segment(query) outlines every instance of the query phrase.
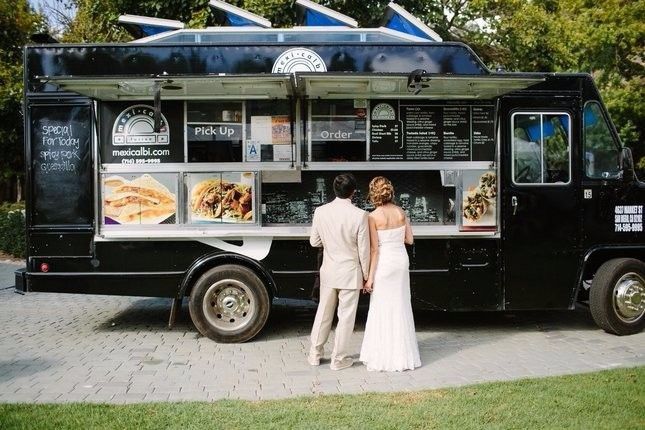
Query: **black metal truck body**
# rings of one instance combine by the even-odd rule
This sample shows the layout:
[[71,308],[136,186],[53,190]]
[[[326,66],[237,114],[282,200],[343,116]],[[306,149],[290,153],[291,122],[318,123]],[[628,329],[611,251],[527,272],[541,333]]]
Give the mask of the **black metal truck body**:
[[[110,170],[102,149],[114,122],[108,106],[155,105],[173,122],[172,103],[178,103],[180,127],[186,134],[186,102],[209,99],[193,92],[182,95],[162,87],[175,83],[188,89],[191,80],[216,81],[232,77],[276,77],[274,65],[281,54],[301,47],[319,54],[327,70],[318,74],[349,81],[363,77],[373,87],[377,86],[370,76],[408,78],[409,93],[404,100],[440,106],[492,106],[494,113],[494,155],[485,168],[497,174],[496,221],[488,230],[451,228],[446,215],[440,224],[426,223],[415,230],[415,244],[409,248],[414,307],[422,309],[449,311],[547,309],[572,309],[577,302],[588,300],[590,283],[601,265],[615,259],[645,260],[645,235],[642,231],[642,208],[645,201],[645,184],[636,177],[591,77],[585,74],[491,73],[467,46],[455,43],[392,43],[280,44],[209,44],[143,45],[137,44],[28,46],[25,50],[25,144],[27,191],[27,270],[21,276],[21,288],[26,291],[147,296],[177,298],[190,294],[198,278],[222,264],[243,266],[256,273],[272,298],[309,299],[317,272],[317,251],[309,246],[307,223],[277,227],[259,219],[249,230],[224,226],[198,233],[178,227],[171,235],[143,230],[130,236],[105,234],[101,202],[103,175],[127,170]],[[295,156],[277,171],[297,172],[280,186],[263,180],[272,165],[241,161],[232,169],[257,171],[259,194],[289,189],[319,176],[328,178],[338,172],[353,171],[363,185],[379,173],[399,182],[447,172],[468,171],[468,161],[419,161],[363,159],[357,162],[312,163],[307,135],[308,104],[324,97],[307,93],[311,74],[296,72],[284,80],[291,88],[282,100],[290,107],[291,138]],[[564,180],[529,184],[516,181],[513,154],[520,121],[535,121],[555,115],[565,119],[569,145],[569,177]],[[58,112],[77,127],[85,120],[87,147],[74,154],[76,164],[70,178],[42,160],[44,123]],[[598,115],[594,121],[607,121],[615,162],[609,173],[589,175],[585,133],[585,116],[591,103]],[[204,234],[244,249],[244,241],[256,236],[269,239],[269,248],[263,258],[203,243]],[[104,89],[118,81],[161,85],[159,102],[148,89],[139,98],[115,95]],[[180,177],[193,174],[185,152],[183,160],[146,166],[140,172],[177,171]],[[487,83],[494,82],[468,100],[468,90]],[[505,82],[527,79],[522,88],[509,89]],[[462,194],[448,196],[458,209],[467,189]],[[185,140],[181,133],[171,134],[170,140]],[[356,98],[378,102],[367,93]],[[440,84],[447,88],[426,94],[435,86]],[[200,163],[200,173],[208,170],[208,162]],[[256,97],[238,93],[234,100]],[[211,171],[222,170],[222,163],[214,163]],[[260,208],[265,197],[256,197]],[[460,79],[472,82],[462,87]],[[413,94],[417,82],[422,89]],[[420,70],[417,81],[412,72]]]

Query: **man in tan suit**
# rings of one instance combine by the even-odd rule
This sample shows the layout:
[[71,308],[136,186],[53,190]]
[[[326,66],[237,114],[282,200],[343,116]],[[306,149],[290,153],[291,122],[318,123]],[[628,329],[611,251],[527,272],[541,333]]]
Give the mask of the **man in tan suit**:
[[323,262],[320,271],[320,299],[311,335],[311,347],[308,359],[310,365],[319,365],[323,352],[323,347],[329,336],[336,306],[338,305],[338,321],[330,366],[331,370],[340,370],[352,366],[353,360],[349,355],[348,348],[354,326],[359,296],[369,272],[370,247],[368,221],[368,213],[354,206],[350,200],[356,189],[356,179],[350,174],[341,174],[335,178],[333,188],[337,199],[316,209],[314,214],[310,240],[311,246],[324,248]]

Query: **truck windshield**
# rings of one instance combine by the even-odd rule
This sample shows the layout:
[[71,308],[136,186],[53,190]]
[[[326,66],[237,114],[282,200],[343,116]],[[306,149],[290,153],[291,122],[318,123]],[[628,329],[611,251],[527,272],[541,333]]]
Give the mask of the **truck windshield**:
[[608,125],[602,113],[599,103],[594,101],[587,104],[584,109],[584,140],[585,162],[585,173],[588,178],[600,178],[604,179],[616,177],[620,171],[619,162],[619,153],[618,148],[612,136]]

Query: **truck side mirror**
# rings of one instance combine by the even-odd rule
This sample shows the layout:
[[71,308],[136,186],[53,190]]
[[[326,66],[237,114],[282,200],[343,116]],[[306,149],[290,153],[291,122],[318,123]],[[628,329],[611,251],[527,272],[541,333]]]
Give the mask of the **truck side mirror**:
[[623,147],[621,152],[619,161],[623,179],[626,181],[631,181],[635,179],[635,175],[634,164],[632,153],[630,148]]

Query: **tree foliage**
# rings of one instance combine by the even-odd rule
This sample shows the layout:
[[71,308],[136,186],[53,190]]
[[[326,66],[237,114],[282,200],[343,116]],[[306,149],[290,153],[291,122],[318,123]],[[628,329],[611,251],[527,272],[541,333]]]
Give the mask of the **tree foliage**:
[[[645,1],[614,0],[444,0],[397,0],[398,4],[429,25],[444,39],[466,42],[492,69],[499,65],[510,71],[587,72],[593,75],[624,143],[632,147],[641,168],[645,168],[645,149],[642,142],[645,136],[645,58]],[[207,0],[56,0],[74,6],[78,12],[62,36],[64,42],[119,42],[131,40],[130,36],[116,25],[118,16],[124,13],[179,20],[194,28],[216,25],[216,20]],[[0,163],[0,176],[19,171],[15,148],[22,148],[17,142],[22,138],[20,111],[21,71],[21,45],[27,41],[28,35],[43,26],[40,16],[29,9],[26,0],[0,0],[0,21],[3,34],[0,50],[2,92],[0,96],[0,123],[19,125],[0,128],[0,151],[14,161]],[[290,27],[297,24],[295,0],[229,0],[230,3],[265,17],[276,27]],[[356,19],[361,27],[378,27],[389,0],[318,0],[322,4]]]
[[[492,69],[499,65],[510,71],[531,71],[554,72],[564,71],[587,72],[593,74],[624,143],[633,147],[638,157],[645,157],[642,141],[645,136],[644,70],[645,2],[624,0],[529,0],[398,0],[398,4],[429,25],[446,40],[458,40],[469,44]],[[107,41],[126,40],[127,36],[114,25],[119,14],[128,13],[182,20],[194,27],[213,25],[213,17],[207,0],[184,0],[169,2],[154,0],[135,1],[131,0],[77,0],[79,13],[77,19],[78,27],[72,28],[68,35],[69,40],[86,41]],[[321,4],[353,17],[364,27],[378,27],[389,0],[320,0]],[[236,0],[231,3],[267,18],[277,27],[287,27],[296,24],[294,0]]]
[[42,30],[44,25],[42,17],[31,8],[26,0],[0,0],[0,169],[0,190],[7,196],[6,187],[15,185],[17,176],[21,176],[24,169],[23,162],[23,117],[22,100],[23,78],[23,47],[29,40],[30,35]]

